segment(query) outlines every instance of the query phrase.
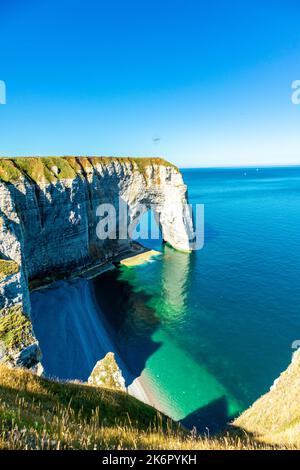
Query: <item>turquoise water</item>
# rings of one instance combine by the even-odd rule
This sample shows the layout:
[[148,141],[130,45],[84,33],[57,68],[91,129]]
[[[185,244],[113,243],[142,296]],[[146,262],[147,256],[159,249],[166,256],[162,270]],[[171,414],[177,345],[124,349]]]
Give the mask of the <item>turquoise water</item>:
[[105,311],[113,315],[113,325],[122,355],[136,376],[140,375],[159,399],[160,408],[176,419],[182,419],[188,425],[196,425],[199,430],[208,427],[212,433],[268,390],[274,380],[291,360],[291,343],[300,337],[300,288],[299,281],[300,259],[300,168],[260,169],[184,170],[183,175],[188,188],[190,203],[205,203],[205,244],[203,249],[190,255],[176,252],[165,245],[162,258],[157,258],[150,263],[132,268],[122,268],[95,281],[99,300]]
[[[127,383],[140,376],[159,407],[169,415],[201,430],[217,431],[234,416],[246,408],[270,387],[275,378],[286,368],[291,359],[293,341],[300,338],[300,287],[299,283],[300,255],[300,168],[260,168],[262,169],[184,170],[183,175],[188,188],[190,202],[205,204],[205,244],[202,250],[189,254],[179,253],[167,246],[160,246],[160,242],[144,242],[163,251],[163,256],[143,265],[130,268],[123,267],[103,275],[92,282],[100,309],[106,316],[109,329],[116,340],[120,355],[130,371]],[[97,335],[97,327],[89,324],[84,312],[90,308],[88,286],[81,281],[76,284],[54,286],[47,291],[36,292],[32,296],[34,328],[43,350],[46,373],[64,378],[87,378],[102,349],[92,338]],[[86,339],[83,343],[80,325],[84,325]],[[67,350],[71,351],[69,361],[65,360]],[[90,344],[89,358],[84,357]]]

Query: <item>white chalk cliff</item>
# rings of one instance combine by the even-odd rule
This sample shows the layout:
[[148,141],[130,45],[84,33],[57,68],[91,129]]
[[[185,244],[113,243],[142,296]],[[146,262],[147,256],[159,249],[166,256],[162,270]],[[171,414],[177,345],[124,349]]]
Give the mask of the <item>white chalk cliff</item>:
[[4,316],[11,306],[21,303],[23,313],[30,317],[29,284],[48,277],[53,279],[112,260],[133,248],[131,239],[101,240],[97,237],[96,229],[99,218],[96,211],[100,204],[111,203],[118,209],[119,197],[128,206],[130,220],[138,204],[154,207],[160,223],[163,239],[176,249],[189,250],[191,234],[193,229],[192,219],[184,207],[187,202],[186,189],[180,173],[176,167],[161,159],[149,159],[86,157],[55,157],[43,158],[34,157],[30,158],[0,158],[0,257],[2,264],[9,260],[16,262],[18,266],[17,272],[8,274],[4,272],[0,277],[0,308]]

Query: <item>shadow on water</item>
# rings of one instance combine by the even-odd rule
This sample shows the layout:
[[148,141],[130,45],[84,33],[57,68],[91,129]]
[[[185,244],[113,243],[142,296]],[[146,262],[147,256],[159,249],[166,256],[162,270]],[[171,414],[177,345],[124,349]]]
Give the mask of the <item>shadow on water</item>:
[[[43,364],[46,376],[67,380],[77,379],[86,381],[97,361],[101,359],[109,352],[113,350],[116,354],[116,360],[121,368],[127,387],[131,384],[135,378],[139,377],[145,366],[146,360],[161,346],[150,339],[159,322],[151,308],[144,305],[145,295],[136,302],[136,306],[141,314],[141,319],[147,319],[147,337],[143,336],[143,344],[137,346],[140,352],[135,358],[134,368],[129,366],[126,360],[126,351],[119,347],[118,337],[122,328],[122,321],[125,317],[121,305],[123,301],[122,296],[113,292],[103,301],[102,289],[107,292],[111,281],[111,276],[100,277],[92,282],[85,279],[71,281],[58,281],[46,289],[37,290],[31,294],[33,328],[38,339],[43,353]],[[130,286],[124,286],[124,296],[130,297]],[[95,296],[102,300],[99,304]],[[123,307],[126,308],[126,299]],[[103,312],[107,312],[106,316]]]
[[[92,280],[95,295],[98,305],[105,318],[106,327],[114,341],[119,354],[126,366],[128,377],[124,377],[127,385],[140,376],[145,367],[148,358],[152,356],[160,347],[160,344],[153,341],[152,336],[161,323],[156,313],[148,304],[151,297],[144,292],[135,293],[130,283],[124,280],[119,280],[120,273],[117,269],[106,273]],[[125,332],[132,331],[143,332],[137,335],[133,338]],[[134,348],[131,347],[132,339],[134,342]],[[134,357],[131,356],[134,349]],[[127,346],[129,341],[130,347]]]
[[189,429],[196,428],[198,433],[203,434],[207,434],[211,435],[216,434],[222,431],[235,417],[229,414],[227,399],[224,395],[206,405],[191,413],[183,419],[181,421],[182,424]]

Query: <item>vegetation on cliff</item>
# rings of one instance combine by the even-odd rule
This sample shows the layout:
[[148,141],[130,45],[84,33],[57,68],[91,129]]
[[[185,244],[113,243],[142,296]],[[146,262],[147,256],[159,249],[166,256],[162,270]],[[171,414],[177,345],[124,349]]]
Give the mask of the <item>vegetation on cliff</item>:
[[17,263],[11,260],[8,260],[0,259],[0,281],[11,275],[18,273],[19,269],[19,267]]
[[134,169],[144,174],[148,166],[158,165],[177,169],[174,165],[160,158],[102,157],[78,157],[67,156],[63,157],[28,157],[0,158],[0,180],[9,183],[15,183],[25,177],[36,183],[47,183],[54,182],[58,180],[68,179],[72,179],[93,169],[96,164],[107,165],[116,163],[123,164],[129,164]]
[[121,391],[81,384],[56,382],[39,377],[24,369],[12,369],[2,364],[0,368],[0,448],[5,449],[196,449],[252,449],[273,447],[256,441],[252,436],[234,429],[216,437],[197,437],[194,433],[190,433],[163,417],[152,408]]
[[28,317],[24,315],[21,305],[18,304],[0,311],[0,345],[4,346],[5,355],[4,360],[8,361],[15,355],[28,346],[35,342],[35,339],[32,334],[32,327],[31,322]]

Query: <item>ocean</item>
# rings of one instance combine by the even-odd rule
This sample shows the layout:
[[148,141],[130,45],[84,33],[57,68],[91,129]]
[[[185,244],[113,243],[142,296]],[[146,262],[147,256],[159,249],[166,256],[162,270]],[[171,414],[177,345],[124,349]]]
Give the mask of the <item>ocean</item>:
[[[161,249],[164,254],[143,265],[128,268],[122,267],[106,273],[92,281],[98,304],[109,330],[115,341],[118,352],[130,372],[127,381],[140,377],[162,411],[191,428],[195,427],[202,432],[213,433],[219,430],[269,389],[273,382],[292,360],[292,343],[300,338],[300,285],[299,281],[300,261],[300,167],[271,168],[199,169],[182,169],[184,180],[188,187],[189,201],[194,205],[201,202],[205,208],[205,240],[203,249],[190,254],[177,252],[159,241],[147,242],[149,247]],[[46,290],[34,292],[31,296],[34,328],[44,353],[44,366],[47,375],[63,378],[87,378],[100,350],[91,343],[90,359],[82,362],[80,331],[68,323],[69,334],[65,334],[62,342],[60,330],[65,325],[71,309],[76,322],[76,309],[83,317],[87,293],[81,296],[65,295],[66,289],[75,288],[73,281],[67,288],[65,282]],[[65,348],[69,348],[78,359],[64,362]],[[76,291],[82,290],[82,281],[75,282]],[[98,332],[91,327],[89,337]],[[57,320],[60,314],[65,320]]]

